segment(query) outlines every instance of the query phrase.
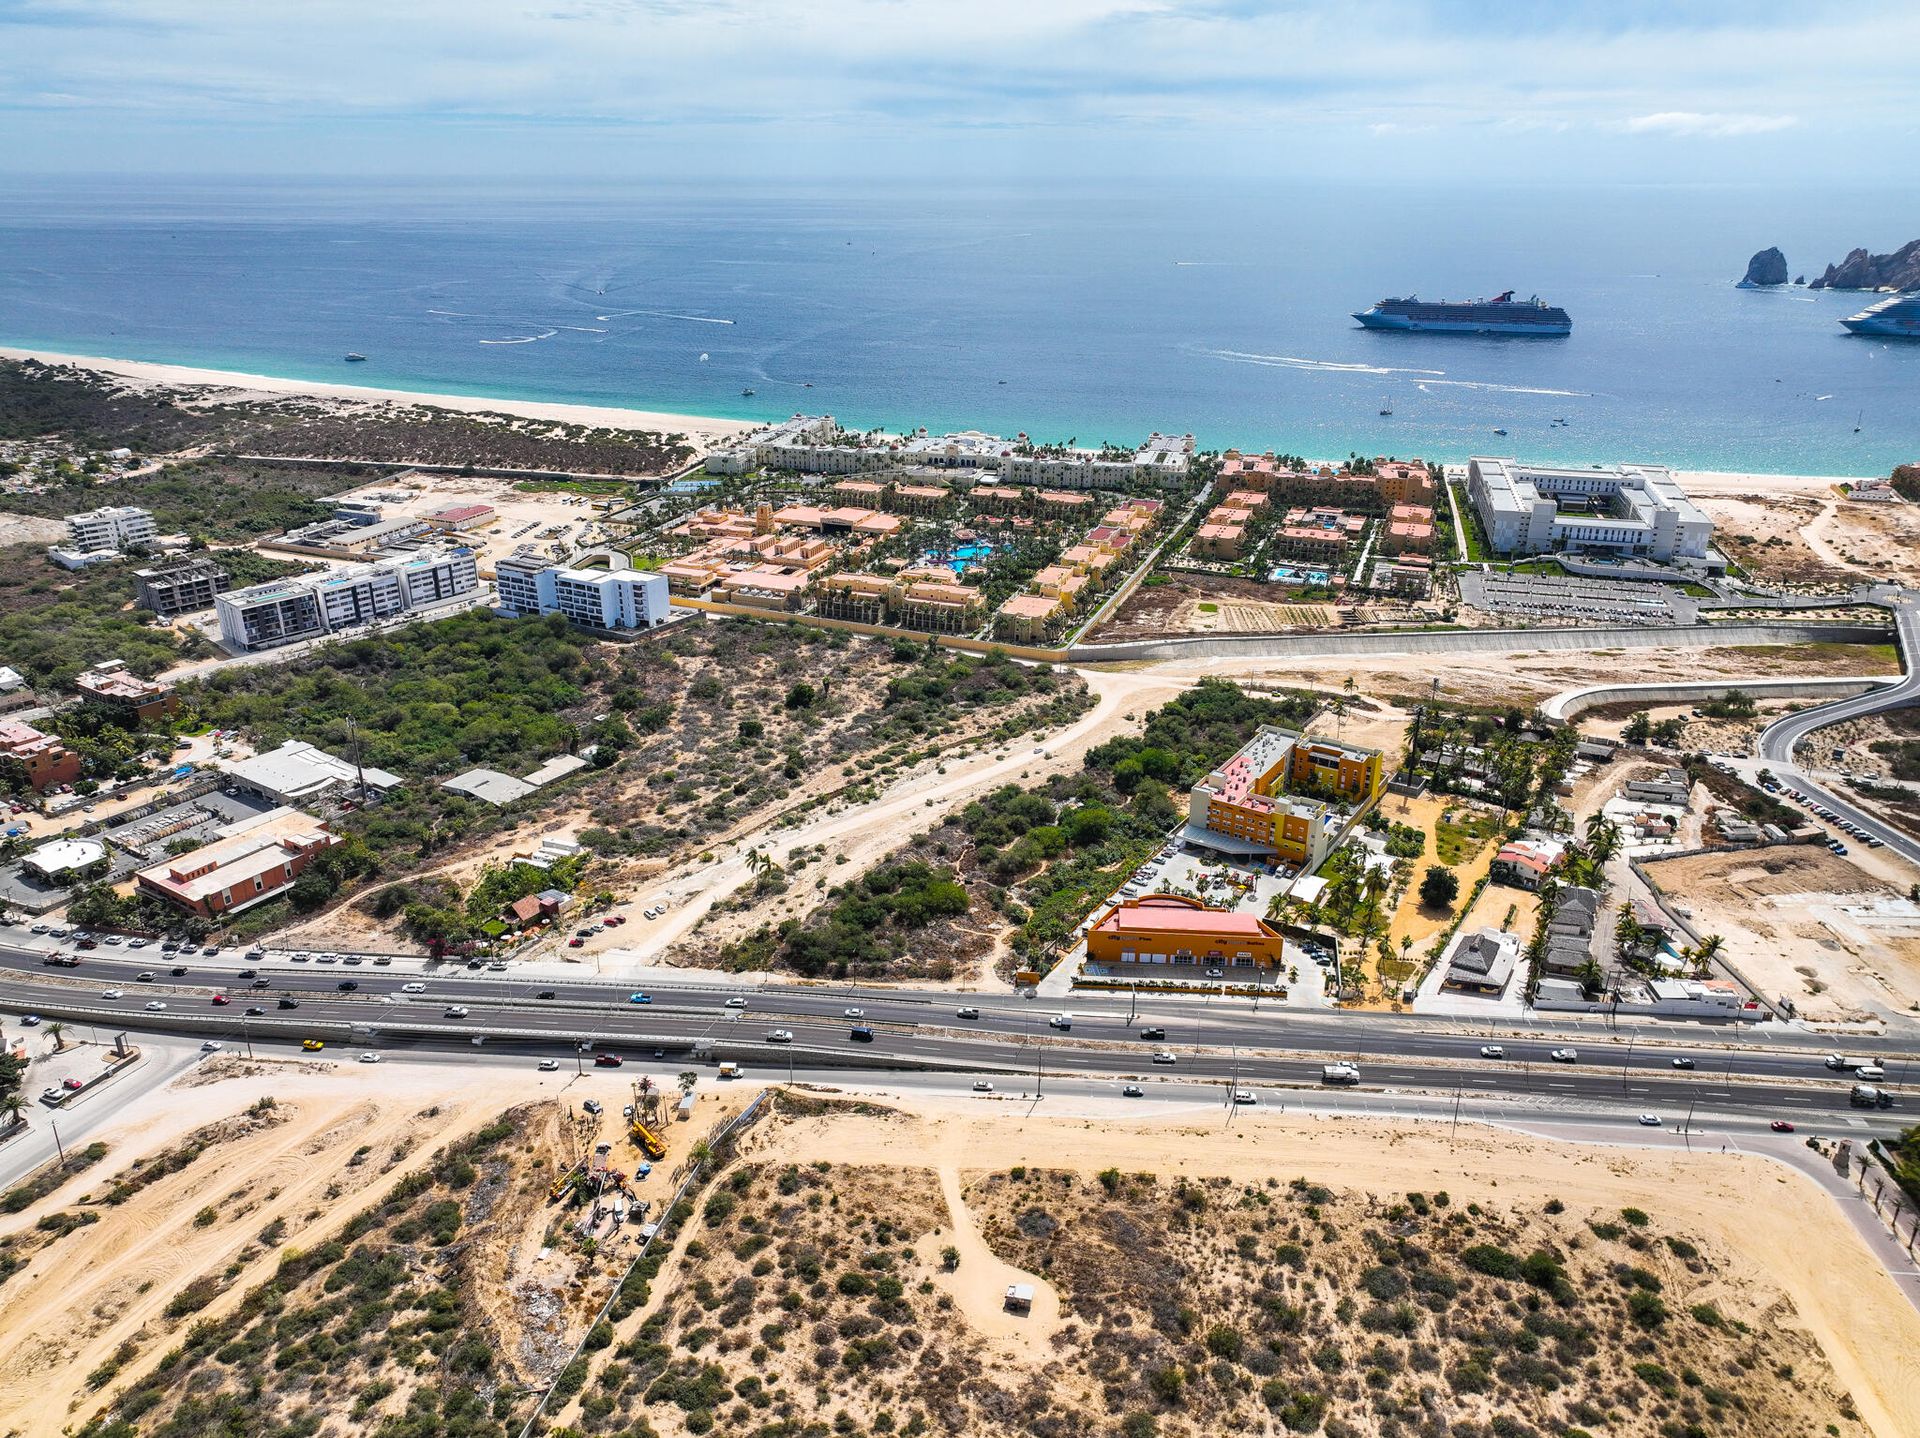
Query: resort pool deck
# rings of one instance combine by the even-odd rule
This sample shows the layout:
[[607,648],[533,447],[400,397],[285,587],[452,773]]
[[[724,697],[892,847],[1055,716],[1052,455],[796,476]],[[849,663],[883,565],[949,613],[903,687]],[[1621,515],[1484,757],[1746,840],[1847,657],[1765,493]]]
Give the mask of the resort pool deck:
[[1329,570],[1284,565],[1275,567],[1268,576],[1268,581],[1272,583],[1325,586],[1329,579]]
[[992,545],[981,543],[970,543],[956,546],[947,551],[929,550],[924,553],[923,562],[929,564],[944,564],[951,568],[956,576],[964,575],[968,569],[986,561],[995,552]]

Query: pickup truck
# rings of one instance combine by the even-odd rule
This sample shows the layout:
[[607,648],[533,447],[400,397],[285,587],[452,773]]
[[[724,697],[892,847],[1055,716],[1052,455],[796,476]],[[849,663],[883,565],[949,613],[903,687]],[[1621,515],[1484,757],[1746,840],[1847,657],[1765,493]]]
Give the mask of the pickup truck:
[[1338,1062],[1323,1066],[1321,1077],[1324,1083],[1345,1085],[1358,1084],[1360,1080],[1360,1073],[1358,1067],[1352,1063]]

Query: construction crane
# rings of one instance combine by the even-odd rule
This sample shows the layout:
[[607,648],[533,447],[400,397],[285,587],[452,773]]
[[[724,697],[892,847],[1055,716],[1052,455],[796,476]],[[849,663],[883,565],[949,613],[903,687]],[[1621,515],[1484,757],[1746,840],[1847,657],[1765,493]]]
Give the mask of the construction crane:
[[641,1116],[644,1112],[650,1119],[658,1103],[657,1094],[648,1080],[639,1080],[633,1086],[635,1103],[626,1109],[629,1138],[650,1160],[657,1161],[665,1157],[666,1145],[660,1133]]

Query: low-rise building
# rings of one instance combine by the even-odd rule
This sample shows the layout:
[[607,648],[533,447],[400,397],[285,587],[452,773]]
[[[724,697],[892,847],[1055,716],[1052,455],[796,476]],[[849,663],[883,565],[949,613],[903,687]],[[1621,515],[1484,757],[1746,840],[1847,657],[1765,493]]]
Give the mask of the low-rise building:
[[1057,598],[1035,594],[1016,594],[1004,602],[994,615],[994,631],[997,638],[1017,643],[1034,644],[1045,639],[1053,625],[1064,616],[1064,607]]
[[617,550],[595,551],[563,562],[523,549],[495,564],[499,607],[512,615],[525,616],[558,613],[581,626],[603,630],[649,629],[666,622],[670,615],[670,580],[663,572],[635,570],[629,557]]
[[1492,881],[1535,891],[1559,863],[1564,854],[1564,845],[1549,841],[1522,839],[1509,842],[1502,847],[1491,862],[1489,872]]
[[1502,997],[1513,977],[1520,951],[1518,939],[1512,934],[1488,928],[1457,935],[1446,956],[1448,967],[1442,983],[1443,989],[1492,997]]
[[231,588],[231,580],[222,566],[210,556],[197,556],[135,571],[137,605],[165,618],[214,607],[217,597]]
[[27,854],[22,866],[48,884],[68,885],[104,875],[110,866],[110,858],[106,845],[96,839],[82,837],[57,839],[41,845]]
[[0,720],[0,775],[43,793],[60,785],[70,784],[80,777],[82,762],[78,754],[66,748],[59,739],[23,722]]
[[449,505],[430,511],[420,517],[432,528],[447,533],[471,530],[492,522],[498,515],[493,506],[482,503],[462,503]]
[[340,789],[357,788],[364,782],[369,795],[382,795],[402,784],[400,776],[328,753],[305,741],[286,740],[279,747],[244,758],[219,761],[219,766],[235,787],[260,794],[280,805],[318,804]]
[[75,686],[82,698],[131,713],[142,722],[163,717],[177,708],[178,701],[171,687],[145,679],[131,672],[122,660],[114,659],[102,662],[76,676]]
[[1365,517],[1329,505],[1309,508],[1294,508],[1287,511],[1280,526],[1270,538],[1270,551],[1275,557],[1304,558],[1330,564],[1338,563],[1349,544],[1359,538],[1365,527]]
[[1431,552],[1434,540],[1433,510],[1425,506],[1410,504],[1399,504],[1392,507],[1380,532],[1380,546],[1383,553],[1390,555],[1413,553],[1425,554]]
[[266,649],[317,638],[437,604],[477,589],[478,573],[473,550],[459,547],[436,549],[256,585],[220,595],[215,604],[223,642],[237,652]]
[[1223,562],[1236,562],[1243,557],[1246,534],[1244,525],[1213,522],[1211,520],[1197,528],[1190,546],[1191,553],[1198,558]]
[[121,553],[134,546],[149,543],[157,538],[157,528],[151,511],[133,506],[109,506],[67,516],[66,521],[70,547],[81,553]]
[[1158,975],[1196,977],[1207,969],[1252,971],[1285,969],[1285,957],[1282,931],[1253,914],[1207,907],[1198,900],[1172,895],[1155,894],[1111,906],[1086,932],[1087,960],[1122,971],[1149,970]]
[[1426,598],[1432,591],[1433,572],[1431,559],[1420,555],[1407,555],[1389,559],[1380,559],[1373,564],[1368,586],[1375,592],[1413,599]]
[[135,873],[136,888],[203,918],[215,919],[266,901],[292,885],[320,853],[340,841],[320,820],[294,809],[284,806],[223,827],[213,842]]

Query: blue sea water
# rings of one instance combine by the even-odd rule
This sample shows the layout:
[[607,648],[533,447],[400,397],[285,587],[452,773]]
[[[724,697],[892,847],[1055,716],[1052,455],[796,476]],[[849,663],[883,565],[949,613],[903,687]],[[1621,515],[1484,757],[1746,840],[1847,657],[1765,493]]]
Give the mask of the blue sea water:
[[[825,410],[850,426],[977,428],[1088,443],[1191,430],[1203,444],[1342,456],[1350,451],[1455,460],[1488,451],[1579,463],[1642,459],[1700,468],[1867,475],[1920,457],[1920,345],[1854,338],[1836,324],[1869,296],[1733,288],[1751,251],[1779,243],[1795,272],[1815,273],[1857,243],[1885,252],[1920,233],[1912,188],[1824,193],[1698,188],[1320,186],[1227,192],[1144,186],[1105,190],[896,187],[494,193],[448,185],[100,185],[17,181],[0,188],[0,344],[397,388],[633,407],[757,420]],[[1390,293],[1461,299],[1511,287],[1567,307],[1576,325],[1566,340],[1397,335],[1360,330],[1349,314]]]

